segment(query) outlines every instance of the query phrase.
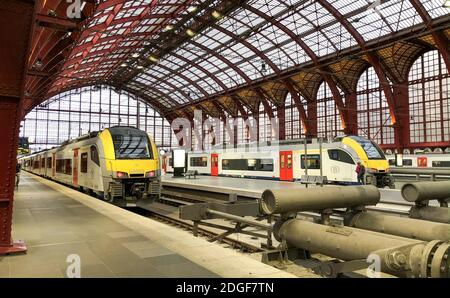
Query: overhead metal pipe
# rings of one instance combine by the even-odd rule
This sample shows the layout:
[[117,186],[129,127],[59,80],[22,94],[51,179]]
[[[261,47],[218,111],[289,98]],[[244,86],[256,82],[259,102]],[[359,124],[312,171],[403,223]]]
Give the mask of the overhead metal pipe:
[[425,201],[430,200],[436,200],[440,201],[443,200],[450,199],[450,181],[439,181],[437,182],[422,182],[408,183],[403,186],[401,191],[403,198],[407,201],[416,203]]
[[261,208],[264,213],[269,214],[306,211],[318,211],[333,208],[347,208],[371,205],[376,205],[380,199],[380,191],[374,186],[360,186],[350,187],[338,186],[314,187],[307,189],[289,189],[265,190],[262,195],[260,203]]
[[305,249],[311,252],[319,253],[345,261],[365,260],[370,256],[378,256],[381,272],[403,277],[449,277],[449,264],[450,243],[441,241],[424,242],[412,239],[347,227],[336,227],[323,225],[297,219],[291,219],[276,225],[275,232],[278,238],[285,241],[287,245]]
[[409,238],[427,241],[438,240],[450,240],[450,224],[439,223],[403,217],[387,215],[368,211],[356,212],[347,212],[344,217],[344,223],[346,226],[383,233]]

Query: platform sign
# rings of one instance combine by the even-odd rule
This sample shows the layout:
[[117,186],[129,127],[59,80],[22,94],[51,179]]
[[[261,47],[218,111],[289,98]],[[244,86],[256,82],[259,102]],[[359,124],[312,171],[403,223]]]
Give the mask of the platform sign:
[[176,149],[172,150],[172,157],[174,173],[174,177],[180,177],[184,173],[186,166],[186,150],[184,149]]

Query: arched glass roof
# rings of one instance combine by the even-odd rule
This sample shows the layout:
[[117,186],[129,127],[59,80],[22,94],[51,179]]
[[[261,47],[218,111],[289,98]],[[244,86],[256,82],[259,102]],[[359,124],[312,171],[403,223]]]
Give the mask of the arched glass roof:
[[211,97],[227,94],[231,89],[251,84],[256,81],[271,78],[277,79],[283,74],[308,63],[318,64],[323,59],[342,56],[351,49],[361,48],[363,54],[368,44],[382,45],[385,39],[424,23],[423,18],[412,3],[417,2],[426,10],[432,20],[448,18],[450,9],[442,7],[442,0],[264,0],[234,1],[229,0],[191,1],[163,0],[159,1],[145,0],[121,1],[96,1],[92,15],[84,20],[82,29],[74,38],[74,42],[57,75],[52,81],[46,94],[54,94],[59,91],[91,83],[108,83],[124,89],[144,94],[162,109],[169,110]]

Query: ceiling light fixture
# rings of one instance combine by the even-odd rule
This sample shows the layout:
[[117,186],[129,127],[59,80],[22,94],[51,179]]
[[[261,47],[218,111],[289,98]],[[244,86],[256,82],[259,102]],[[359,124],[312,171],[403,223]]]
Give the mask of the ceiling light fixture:
[[123,67],[127,67],[128,65],[125,63],[123,63],[119,66]]
[[221,19],[223,16],[219,11],[215,10],[212,11],[212,16],[216,19]]
[[147,58],[152,62],[157,63],[159,60],[159,58],[153,55],[151,55]]
[[137,58],[141,55],[138,53],[133,53],[132,56],[133,58]]
[[188,36],[192,37],[196,35],[196,32],[191,29],[187,29],[186,32]]
[[187,11],[190,13],[197,11],[197,6],[192,6],[188,7]]
[[174,29],[174,26],[170,24],[169,24],[165,26],[165,31],[170,31]]
[[141,70],[145,67],[141,65],[140,65],[139,64],[136,68],[140,70]]

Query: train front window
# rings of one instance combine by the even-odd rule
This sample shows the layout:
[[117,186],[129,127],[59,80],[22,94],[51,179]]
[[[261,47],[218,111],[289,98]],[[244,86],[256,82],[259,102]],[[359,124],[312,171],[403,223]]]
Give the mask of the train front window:
[[355,136],[350,136],[350,138],[356,141],[363,149],[367,155],[368,159],[370,160],[374,160],[385,159],[385,156],[381,149],[373,142],[367,139],[361,137]]
[[110,129],[113,141],[116,159],[153,159],[153,154],[150,143],[148,137],[146,133],[137,129],[120,127],[116,127]]

